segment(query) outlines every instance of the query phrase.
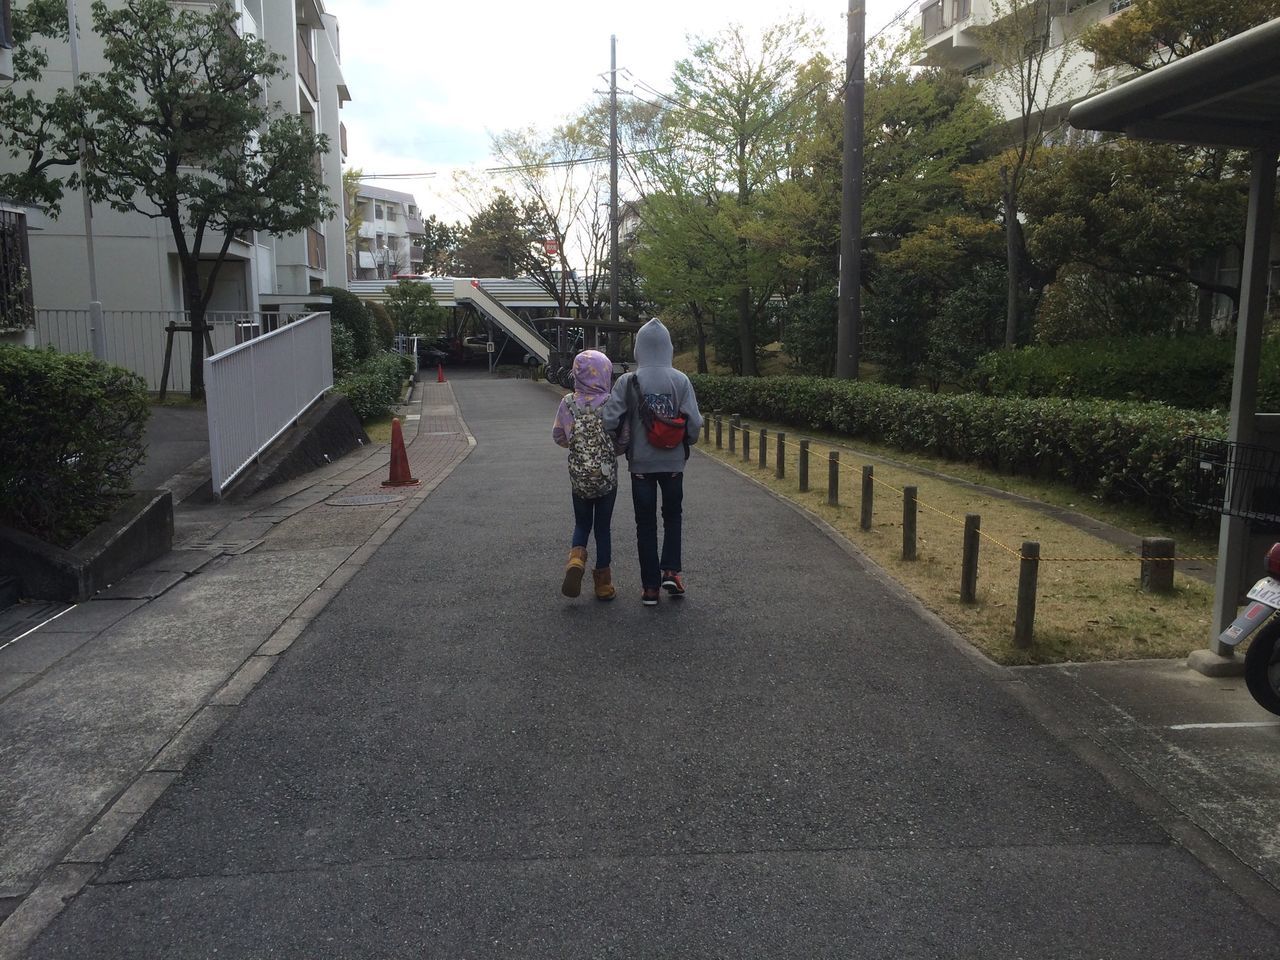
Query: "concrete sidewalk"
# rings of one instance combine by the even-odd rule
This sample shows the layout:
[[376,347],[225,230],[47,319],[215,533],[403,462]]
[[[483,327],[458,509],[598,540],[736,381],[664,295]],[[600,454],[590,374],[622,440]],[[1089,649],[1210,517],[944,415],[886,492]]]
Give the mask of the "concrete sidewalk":
[[175,510],[175,549],[163,558],[0,651],[0,808],[5,814],[0,837],[0,919],[0,957],[18,956],[24,943],[42,927],[72,883],[94,871],[205,738],[212,733],[310,621],[472,447],[447,384],[418,384],[411,404],[403,410],[411,467],[423,486],[383,491],[390,454],[387,447],[367,449],[242,504],[186,502]]
[[[1021,674],[986,663],[845,545],[747,479],[704,457],[692,462],[687,479],[686,600],[639,606],[625,480],[614,525],[620,599],[611,605],[556,594],[571,523],[562,452],[548,440],[555,395],[529,382],[478,378],[452,384],[479,446],[389,537],[348,554],[362,565],[325,583],[314,618],[276,606],[214,626],[169,610],[172,652],[247,650],[235,681],[204,684],[203,721],[122,798],[80,860],[65,854],[0,931],[12,956],[74,897],[30,949],[30,957],[399,957],[744,956],[1237,958],[1274,956],[1275,891],[1227,887],[1135,800],[1128,786],[1088,765]],[[233,536],[213,531],[204,543],[261,544],[232,558],[243,580],[305,565],[311,583],[352,543],[333,508],[314,508],[330,531],[322,537],[304,510],[259,531],[273,516],[266,505]],[[149,805],[150,811],[101,867],[116,842]],[[317,504],[322,483],[295,495]]]

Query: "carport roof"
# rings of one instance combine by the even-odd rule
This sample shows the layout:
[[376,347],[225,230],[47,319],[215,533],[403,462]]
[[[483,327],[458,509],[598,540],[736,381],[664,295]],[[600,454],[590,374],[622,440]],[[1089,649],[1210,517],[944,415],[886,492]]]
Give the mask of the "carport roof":
[[1068,119],[1075,128],[1120,132],[1134,138],[1213,146],[1246,147],[1280,147],[1280,19],[1276,19],[1074,105]]

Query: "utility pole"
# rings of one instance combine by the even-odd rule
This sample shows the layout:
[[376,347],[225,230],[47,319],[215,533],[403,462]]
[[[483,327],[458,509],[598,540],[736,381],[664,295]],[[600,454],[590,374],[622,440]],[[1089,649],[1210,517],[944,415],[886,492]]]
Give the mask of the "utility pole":
[[618,211],[618,163],[616,36],[611,34],[610,107],[610,302],[609,320],[613,323],[618,322],[619,281],[618,248],[619,218]]
[[862,201],[865,75],[864,69],[865,0],[849,0],[844,121],[843,160],[836,372],[838,379],[859,379],[861,309],[860,288],[861,205]]
[[[98,298],[92,217],[92,207],[87,184],[82,182],[81,188],[87,253],[87,277],[89,286],[90,344],[95,359],[106,360],[106,335],[102,306]],[[69,32],[69,45],[73,91],[78,87],[80,77],[78,47],[78,33],[76,0],[67,0],[67,13]],[[87,149],[85,141],[82,136],[79,141],[79,159],[81,178],[84,182]]]

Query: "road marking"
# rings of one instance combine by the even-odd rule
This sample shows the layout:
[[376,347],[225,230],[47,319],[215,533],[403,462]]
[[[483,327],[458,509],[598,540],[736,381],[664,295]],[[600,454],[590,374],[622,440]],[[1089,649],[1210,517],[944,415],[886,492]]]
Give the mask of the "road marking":
[[58,618],[76,608],[77,604],[71,606],[16,637],[0,646],[1,651]]
[[1176,730],[1207,729],[1243,728],[1256,727],[1271,727],[1280,726],[1280,720],[1276,721],[1231,722],[1209,723],[1196,723],[1172,725],[1167,729]]

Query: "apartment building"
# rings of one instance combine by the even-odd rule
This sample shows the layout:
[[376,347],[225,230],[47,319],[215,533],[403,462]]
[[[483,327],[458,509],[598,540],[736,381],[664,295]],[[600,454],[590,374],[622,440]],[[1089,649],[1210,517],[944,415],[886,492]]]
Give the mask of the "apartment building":
[[[1122,76],[1113,68],[1098,70],[1093,55],[1074,42],[1087,28],[1120,15],[1133,0],[1038,0],[1030,11],[1026,43],[1044,49],[1042,75],[1045,86],[1056,77],[1049,103],[1039,105],[1062,115],[1070,105],[1112,84]],[[1023,106],[1014,84],[1001,83],[1001,66],[993,61],[983,42],[983,30],[998,22],[1013,0],[925,0],[919,11],[925,51],[917,64],[953,69],[977,81],[987,81],[992,102],[1008,121],[1021,116]]]
[[[269,311],[296,302],[324,285],[345,283],[345,244],[341,173],[345,150],[345,134],[339,111],[351,98],[341,72],[338,21],[324,10],[323,0],[233,0],[242,34],[257,36],[282,58],[283,73],[269,84],[268,99],[306,118],[313,130],[327,135],[331,149],[316,160],[331,199],[340,205],[335,215],[294,235],[274,236],[259,232],[233,237],[210,303],[210,310]],[[169,223],[96,205],[91,212],[98,299],[106,310],[182,310],[182,281]],[[85,220],[79,191],[67,191],[58,220],[35,210],[28,211],[32,295],[37,309],[83,309],[90,300]],[[79,61],[83,73],[105,68],[101,43],[92,29],[88,2],[80,2]],[[54,47],[40,86],[51,90],[71,85],[71,60],[69,46]]]
[[352,251],[350,280],[386,279],[399,274],[423,273],[425,254],[425,229],[421,212],[412,194],[361,183],[348,217],[359,224],[356,234],[356,249]]

